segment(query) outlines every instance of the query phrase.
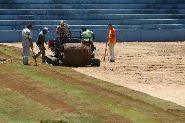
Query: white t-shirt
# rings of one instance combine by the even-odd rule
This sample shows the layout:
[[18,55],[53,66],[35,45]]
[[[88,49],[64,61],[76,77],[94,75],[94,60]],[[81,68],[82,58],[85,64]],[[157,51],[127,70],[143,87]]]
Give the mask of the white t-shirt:
[[27,28],[26,28],[22,30],[22,46],[30,46],[30,42],[29,42],[28,38],[32,38],[32,32]]

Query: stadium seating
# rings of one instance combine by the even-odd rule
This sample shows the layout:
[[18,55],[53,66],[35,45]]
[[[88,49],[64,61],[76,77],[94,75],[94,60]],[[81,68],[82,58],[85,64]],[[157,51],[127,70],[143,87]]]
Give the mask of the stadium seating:
[[[105,40],[107,31],[107,23],[112,23],[117,30],[117,37],[118,41],[165,41],[184,40],[185,38],[183,35],[185,27],[185,0],[116,0],[112,1],[108,0],[92,0],[88,1],[80,0],[40,0],[42,1],[34,0],[29,1],[21,0],[0,0],[0,31],[1,40],[0,42],[12,40],[13,41],[18,41],[22,40],[20,36],[13,36],[17,38],[10,39],[3,34],[21,35],[21,31],[25,25],[29,23],[33,24],[32,30],[34,34],[34,41],[37,34],[44,26],[49,27],[50,33],[47,38],[52,39],[56,37],[55,30],[60,21],[63,20],[71,26],[71,30],[81,30],[82,27],[86,27],[90,29],[96,33],[96,41],[101,41]],[[162,33],[165,35],[160,35],[160,38],[156,38],[156,34],[160,34]],[[173,33],[173,37],[169,37],[171,33]],[[11,33],[16,31],[16,33]]]

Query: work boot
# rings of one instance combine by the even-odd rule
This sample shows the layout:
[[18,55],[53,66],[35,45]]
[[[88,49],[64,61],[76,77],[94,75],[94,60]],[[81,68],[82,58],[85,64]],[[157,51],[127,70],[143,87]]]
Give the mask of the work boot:
[[110,62],[115,62],[115,60],[110,60]]
[[27,64],[23,64],[26,65],[30,65],[28,62]]
[[23,63],[24,65],[28,64],[28,57],[27,56],[23,56]]

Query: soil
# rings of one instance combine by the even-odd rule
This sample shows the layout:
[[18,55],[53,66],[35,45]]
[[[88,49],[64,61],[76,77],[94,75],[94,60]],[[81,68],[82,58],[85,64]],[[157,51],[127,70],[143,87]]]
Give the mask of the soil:
[[[119,85],[135,90],[146,93],[154,97],[155,97],[176,103],[185,107],[185,97],[184,99],[185,91],[185,55],[184,57],[185,49],[185,42],[118,42],[115,46],[115,58],[116,58],[115,62],[109,62],[109,50],[105,56],[105,62],[103,59],[105,52],[106,47],[105,43],[99,42],[101,43],[95,42],[94,44],[96,47],[96,53],[95,57],[101,59],[101,63],[100,67],[78,67],[73,69],[77,71],[99,79],[113,83]],[[9,46],[22,47],[20,42],[15,43],[3,43]],[[46,55],[52,55],[51,50],[46,48]],[[37,52],[38,50],[37,46],[34,43],[34,52]]]

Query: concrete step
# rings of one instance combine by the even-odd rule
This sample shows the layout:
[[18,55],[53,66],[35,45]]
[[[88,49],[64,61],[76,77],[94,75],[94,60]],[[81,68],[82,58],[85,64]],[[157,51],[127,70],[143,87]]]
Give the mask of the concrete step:
[[[114,25],[136,25],[153,24],[181,24],[185,24],[185,19],[130,19],[126,20],[126,19],[121,21],[119,20],[88,20],[84,21],[78,20],[62,20],[65,21],[67,24],[72,25],[105,25],[111,22]],[[7,26],[24,25],[28,25],[26,24],[30,23],[34,25],[57,25],[59,24],[61,20],[50,20],[52,21],[44,20],[13,20],[0,20],[0,25],[3,26]]]
[[22,10],[14,9],[1,9],[0,11],[0,15],[33,15],[70,15],[77,14],[81,15],[88,14],[121,14],[185,14],[185,9],[85,9],[87,10],[81,9],[44,9],[46,10],[40,9],[20,9]]
[[[183,40],[185,25],[185,0],[111,0],[113,1],[107,0],[55,0],[41,0],[43,1],[33,0],[28,1],[22,0],[0,0],[0,34],[3,41],[11,41],[9,40],[20,41],[21,39],[21,30],[29,23],[33,23],[33,36],[35,41],[39,32],[43,27],[47,26],[50,31],[47,36],[51,39],[54,39],[56,35],[55,30],[61,20],[65,20],[70,26],[72,30],[81,30],[82,26],[92,30],[97,34],[96,39],[100,41],[105,40],[107,33],[107,23],[111,22],[117,31],[118,33],[118,40],[127,40],[131,41],[140,39],[145,41],[158,40],[162,41],[167,40]],[[11,35],[11,37],[7,37],[7,35]]]
[[[44,0],[40,1],[36,0],[32,0],[28,2],[31,4],[36,3],[44,4],[47,3],[54,4],[52,3],[57,4],[77,4],[75,3],[82,4],[89,4],[93,3],[100,4],[115,4],[113,3],[122,4],[120,3],[125,4],[133,3],[138,4],[151,4],[160,3],[162,4],[169,3],[173,4],[180,3],[182,4],[185,3],[185,1],[183,0],[113,0],[115,1],[107,0],[85,0],[87,1],[81,0]],[[18,3],[28,3],[27,1],[23,0],[1,0],[0,2],[3,3],[15,4]]]
[[185,14],[85,14],[81,15],[79,14],[76,14],[72,15],[10,15],[1,15],[0,21],[1,20],[36,20],[49,20],[47,21],[54,20],[61,20],[59,19],[68,20],[83,20],[81,21],[88,20],[116,20],[133,19],[185,19]]
[[98,4],[98,5],[93,3],[87,4],[81,4],[77,3],[73,4],[53,4],[48,3],[44,4],[42,2],[42,6],[38,3],[33,4],[21,3],[16,3],[12,4],[8,3],[1,3],[0,6],[1,9],[114,9],[112,8],[121,9],[160,9],[184,9],[185,3],[184,4],[180,3],[172,3],[174,4],[169,3],[157,4],[158,3],[152,4],[145,4],[137,3],[139,4],[134,3],[126,4],[116,4],[114,3],[110,6],[106,4]]
[[[143,25],[114,25],[115,29],[125,29],[123,30],[129,29],[133,29],[137,30],[139,29],[152,30],[156,30],[173,29],[185,29],[185,24],[147,24]],[[107,24],[103,25],[70,25],[71,30],[76,30],[76,29],[80,30],[83,27],[87,27],[89,29],[99,30],[103,29],[107,29]],[[51,30],[56,30],[57,25],[33,25],[32,30],[41,30],[45,27],[48,27],[50,31]],[[14,26],[0,26],[0,30],[21,30],[26,26],[24,25],[18,25]]]

